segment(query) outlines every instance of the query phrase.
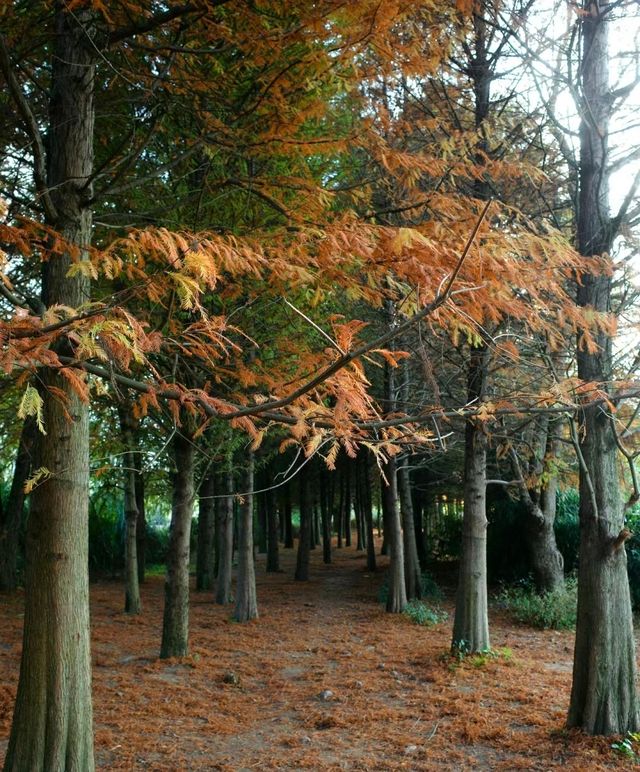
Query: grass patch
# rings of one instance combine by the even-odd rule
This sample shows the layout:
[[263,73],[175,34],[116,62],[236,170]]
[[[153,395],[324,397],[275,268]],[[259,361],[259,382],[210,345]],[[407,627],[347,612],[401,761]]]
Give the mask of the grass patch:
[[431,607],[421,601],[409,601],[402,613],[416,624],[429,627],[438,624],[447,620],[448,616],[446,612],[440,609]]

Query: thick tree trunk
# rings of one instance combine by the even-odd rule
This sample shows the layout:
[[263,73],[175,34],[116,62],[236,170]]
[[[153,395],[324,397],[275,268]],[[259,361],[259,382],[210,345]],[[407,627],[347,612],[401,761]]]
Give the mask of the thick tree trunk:
[[10,491],[5,506],[0,513],[0,591],[12,591],[16,589],[18,580],[17,561],[20,542],[20,535],[23,519],[25,499],[24,486],[31,472],[34,448],[37,438],[37,427],[35,418],[27,416],[22,428]]
[[218,541],[218,563],[215,602],[223,605],[231,602],[233,547],[234,523],[233,478],[232,472],[228,470],[225,477],[225,495],[221,500],[217,511],[218,517],[217,537]]
[[134,450],[136,445],[135,434],[138,427],[138,423],[133,415],[131,403],[120,405],[119,412],[122,439],[125,450],[123,457],[123,476],[125,527],[124,554],[125,612],[134,615],[141,613],[141,601],[140,597],[137,550],[137,530],[138,512],[136,490],[136,455]]
[[196,563],[196,590],[201,591],[209,591],[213,589],[215,582],[215,555],[216,511],[214,495],[215,491],[215,473],[210,469],[201,482],[199,489],[199,498]]
[[[452,643],[452,648],[466,653],[488,650],[490,646],[488,620],[486,556],[486,533],[487,529],[486,506],[486,438],[483,427],[467,420],[465,435],[464,482],[464,505],[462,546]],[[481,399],[484,392],[486,347],[478,347],[471,350],[469,368],[469,402]]]
[[192,439],[187,435],[176,432],[172,443],[175,469],[173,480],[172,513],[165,585],[165,599],[160,657],[165,658],[186,656],[188,652],[189,638],[189,575],[191,527],[195,494],[194,482],[195,449]]
[[[614,430],[607,405],[584,405],[578,433],[580,454],[580,545],[578,606],[572,690],[567,725],[580,727],[592,734],[620,734],[639,731],[639,714],[636,687],[635,645],[624,542],[628,533],[624,528],[624,515],[620,497]],[[582,58],[580,72],[583,100],[581,112],[578,235],[579,252],[585,256],[609,254],[615,233],[609,211],[608,166],[608,127],[611,105],[608,75],[607,16],[601,15],[598,3],[585,2],[579,22],[582,27]],[[595,353],[579,343],[577,352],[578,376],[585,382],[598,383],[605,391],[613,378],[611,338],[601,331],[595,336],[598,349]],[[611,311],[611,275],[603,272],[597,275],[583,274],[578,289],[578,305],[604,313]]]
[[422,598],[422,578],[415,537],[414,515],[411,494],[410,477],[408,468],[403,464],[397,473],[400,502],[402,518],[403,534],[405,582],[407,599],[412,600]]
[[257,601],[253,547],[253,516],[254,454],[250,450],[247,455],[245,468],[241,484],[243,499],[240,507],[239,526],[237,583],[236,602],[234,616],[237,622],[246,622],[258,617]]
[[309,575],[310,548],[312,520],[312,503],[309,482],[306,475],[306,467],[300,471],[299,476],[300,487],[299,491],[300,501],[300,524],[297,556],[295,574],[295,579],[299,581],[308,581]]
[[[89,772],[94,770],[89,629],[88,554],[89,406],[80,400],[67,381],[49,370],[39,371],[46,435],[39,436],[36,465],[48,468],[51,476],[32,493],[26,545],[26,587],[22,660],[11,734],[4,767],[6,772],[44,772],[50,770]],[[91,240],[92,214],[86,203],[92,195],[88,181],[93,169],[93,153],[95,53],[91,46],[92,13],[81,8],[68,13],[61,3],[54,6],[55,40],[52,53],[47,182],[56,220],[47,223],[57,229],[67,241],[84,250]],[[77,307],[89,300],[89,281],[80,275],[67,276],[73,258],[67,252],[52,255],[43,267],[43,300],[46,307],[56,304]],[[54,386],[58,394],[50,393],[48,386]]]

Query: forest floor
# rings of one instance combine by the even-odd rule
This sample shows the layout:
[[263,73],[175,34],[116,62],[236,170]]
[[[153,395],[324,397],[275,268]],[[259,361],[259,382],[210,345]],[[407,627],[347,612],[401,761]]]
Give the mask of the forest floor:
[[[91,594],[97,767],[108,770],[546,770],[561,768],[580,772],[633,767],[611,748],[611,739],[593,738],[563,728],[570,690],[573,633],[537,630],[514,624],[498,607],[491,611],[492,644],[501,655],[458,661],[449,657],[452,604],[450,598],[441,602],[450,620],[429,628],[418,626],[404,616],[386,614],[376,597],[384,572],[366,573],[364,555],[351,548],[334,551],[332,566],[322,565],[321,549],[312,553],[312,580],[306,583],[293,582],[293,550],[281,551],[282,573],[266,575],[262,555],[257,564],[260,619],[242,626],[229,620],[229,608],[214,605],[208,592],[191,594],[191,657],[178,660],[158,660],[163,600],[163,578],[151,577],[142,588],[144,614],[133,618],[122,613],[124,594],[116,580],[92,583]],[[0,595],[0,760],[5,754],[19,669],[22,597]]]

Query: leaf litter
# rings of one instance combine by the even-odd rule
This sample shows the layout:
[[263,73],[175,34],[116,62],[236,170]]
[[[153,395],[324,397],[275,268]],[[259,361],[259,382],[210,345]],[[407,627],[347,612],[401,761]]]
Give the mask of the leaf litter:
[[[573,633],[517,627],[499,608],[491,611],[492,645],[510,655],[460,661],[449,656],[450,622],[428,628],[417,626],[403,616],[386,614],[376,599],[386,561],[375,575],[366,572],[364,553],[348,548],[333,551],[333,564],[324,566],[320,549],[313,550],[310,582],[293,581],[294,551],[281,550],[282,573],[265,574],[264,556],[258,556],[257,575],[260,618],[242,626],[230,620],[230,608],[213,604],[213,593],[191,593],[191,656],[181,659],[159,660],[164,579],[151,576],[142,586],[143,615],[134,618],[122,613],[124,594],[119,581],[99,581],[91,585],[94,716],[97,769],[110,770],[220,770],[224,772],[251,770],[562,770],[578,772],[633,768],[633,762],[614,754],[610,738],[594,738],[563,729],[570,691]],[[6,752],[21,653],[22,595],[0,595],[0,759]],[[444,608],[452,613],[451,593],[446,593]]]

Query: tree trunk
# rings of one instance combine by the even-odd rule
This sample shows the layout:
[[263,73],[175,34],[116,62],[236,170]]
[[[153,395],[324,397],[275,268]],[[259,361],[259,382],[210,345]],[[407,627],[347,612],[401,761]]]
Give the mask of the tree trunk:
[[247,455],[246,464],[241,486],[243,490],[239,521],[238,560],[236,604],[234,614],[235,621],[246,622],[258,617],[253,546],[253,497],[254,473],[254,453],[250,450]]
[[136,454],[134,450],[136,444],[135,433],[139,425],[133,414],[131,403],[121,404],[119,410],[120,424],[124,448],[123,463],[124,508],[125,520],[124,568],[125,588],[125,612],[134,615],[141,613],[141,603],[138,578],[137,537],[137,530],[138,512],[136,490]]
[[137,464],[138,464],[135,479],[136,500],[138,512],[136,537],[137,543],[136,547],[138,566],[138,581],[140,585],[145,582],[146,559],[146,520],[145,497],[145,481],[140,456],[138,453]]
[[320,496],[321,516],[322,534],[323,556],[323,564],[331,564],[331,520],[330,516],[333,493],[330,476],[324,468],[321,473],[321,487]]
[[25,500],[24,486],[31,473],[32,465],[32,457],[37,439],[37,427],[35,418],[27,417],[24,422],[21,433],[10,491],[4,508],[0,513],[0,591],[14,591],[17,586],[18,577],[17,570],[17,560],[20,542],[20,531],[22,526]]
[[221,500],[217,511],[218,515],[218,527],[217,531],[218,545],[218,563],[215,602],[222,605],[231,603],[233,548],[234,522],[233,479],[233,475],[230,469],[226,472],[225,481],[225,495]]
[[382,502],[384,521],[384,529],[388,539],[390,563],[389,568],[388,596],[386,606],[386,611],[392,613],[399,613],[403,611],[407,603],[404,569],[403,541],[397,491],[395,458],[391,458],[384,466],[384,473],[387,479],[387,485],[382,480]]
[[199,502],[197,540],[196,571],[196,590],[201,591],[209,591],[213,589],[215,582],[215,556],[216,510],[214,497],[215,493],[215,473],[210,469],[202,480],[199,490]]
[[267,551],[266,572],[276,572],[280,571],[279,558],[278,527],[278,514],[276,494],[274,490],[269,490],[264,494],[266,497],[267,521]]
[[[33,490],[27,534],[25,612],[21,668],[10,739],[4,766],[5,772],[43,772],[47,770],[90,772],[94,770],[89,627],[88,555],[89,408],[72,389],[67,379],[43,368],[39,374],[47,435],[40,435],[36,452],[37,467],[46,467],[52,476]],[[70,243],[81,248],[84,260],[91,240],[92,213],[86,202],[92,197],[88,181],[93,169],[93,153],[95,53],[91,45],[93,14],[79,7],[72,14],[57,3],[54,10],[55,40],[52,53],[47,182],[56,220],[48,222]],[[89,299],[89,281],[81,275],[67,276],[72,260],[70,253],[52,254],[43,266],[43,299],[45,306],[60,304],[76,308]],[[66,342],[60,347],[73,356],[72,345]],[[50,392],[48,386],[56,387],[57,395]]]
[[345,493],[343,515],[344,543],[347,547],[351,546],[351,539],[352,535],[351,530],[351,508],[352,504],[351,483],[351,462],[347,457],[345,460]]
[[[624,511],[620,500],[614,429],[607,405],[583,405],[578,433],[580,456],[580,545],[578,605],[572,689],[567,725],[580,727],[592,734],[624,734],[628,731],[637,732],[639,725],[636,679],[635,646],[624,543],[628,533],[624,528]],[[611,106],[608,72],[607,16],[601,15],[598,3],[585,2],[579,21],[582,27],[582,58],[580,72],[583,101],[581,108],[578,237],[579,252],[585,256],[609,254],[615,233],[609,210],[608,165],[608,128]],[[605,391],[613,377],[611,338],[601,329],[595,336],[598,350],[594,352],[579,341],[577,353],[578,375],[581,380],[598,384]],[[603,272],[596,275],[584,273],[578,287],[578,306],[599,312],[611,312],[611,274]]]
[[284,515],[284,545],[285,549],[293,549],[294,545],[293,537],[292,514],[291,485],[289,482],[286,486],[283,517]]
[[172,512],[165,584],[165,599],[160,657],[165,658],[186,656],[188,652],[189,634],[189,575],[191,527],[195,494],[194,479],[195,447],[190,436],[176,432],[172,443],[175,469],[173,481]]
[[[486,438],[483,427],[468,419],[465,432],[464,481],[464,511],[462,527],[462,546],[452,644],[452,648],[465,653],[482,651],[490,649],[488,621],[486,557]],[[481,400],[484,394],[486,347],[473,347],[470,353],[468,402]]]
[[405,582],[407,599],[412,600],[422,598],[422,578],[415,537],[414,515],[412,502],[409,470],[404,463],[397,473],[401,512],[402,516]]
[[300,525],[295,577],[299,581],[308,581],[309,575],[310,548],[312,520],[312,502],[310,493],[309,482],[307,478],[306,467],[300,471],[299,475],[300,489],[299,493],[300,499]]
[[374,532],[372,502],[371,477],[368,456],[364,456],[363,473],[365,496],[365,508],[364,512],[366,532],[367,560],[367,570],[373,572],[377,570],[375,549]]

